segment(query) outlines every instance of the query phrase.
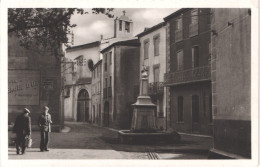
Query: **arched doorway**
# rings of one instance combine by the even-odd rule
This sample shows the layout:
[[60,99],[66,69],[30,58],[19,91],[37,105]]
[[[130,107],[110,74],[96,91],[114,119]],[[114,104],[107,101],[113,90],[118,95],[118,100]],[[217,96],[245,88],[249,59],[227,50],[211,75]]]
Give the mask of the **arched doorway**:
[[83,89],[79,92],[78,96],[77,107],[77,121],[80,122],[88,121],[89,119],[89,95],[87,91],[88,90]]
[[109,126],[109,102],[106,101],[104,104],[104,126],[107,127]]

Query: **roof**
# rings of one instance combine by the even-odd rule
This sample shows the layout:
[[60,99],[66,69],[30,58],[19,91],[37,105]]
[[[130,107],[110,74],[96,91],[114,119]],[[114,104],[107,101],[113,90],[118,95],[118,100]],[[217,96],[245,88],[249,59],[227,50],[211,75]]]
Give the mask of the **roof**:
[[156,30],[160,28],[165,26],[166,23],[164,22],[162,22],[158,24],[153,26],[153,27],[148,28],[144,28],[146,29],[142,32],[136,35],[138,38],[139,38]]
[[98,41],[94,41],[96,42],[93,42],[81,45],[75,46],[70,47],[66,49],[66,52],[71,52],[76,50],[89,48],[96,47],[100,45],[100,42]]
[[129,22],[133,22],[131,21],[133,20],[129,19],[130,18],[124,15],[121,16],[117,19]]
[[110,49],[111,48],[115,46],[140,46],[140,44],[139,39],[133,39],[129,40],[119,41],[112,44],[102,50],[101,49],[101,53],[103,53]]
[[102,59],[98,61],[93,67],[94,70],[100,63],[101,65]]
[[165,21],[167,22],[168,21],[173,17],[177,17],[178,16],[182,13],[192,9],[193,8],[182,8],[180,9],[165,17],[164,20]]

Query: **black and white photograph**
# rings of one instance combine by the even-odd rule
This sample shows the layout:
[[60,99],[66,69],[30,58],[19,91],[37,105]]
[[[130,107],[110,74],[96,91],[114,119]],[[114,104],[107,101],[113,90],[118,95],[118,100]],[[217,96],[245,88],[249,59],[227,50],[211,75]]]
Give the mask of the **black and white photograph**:
[[113,160],[114,166],[157,166],[205,166],[206,163],[225,166],[251,166],[256,166],[258,162],[258,32],[258,1],[247,2],[245,6],[231,5],[232,0],[226,5],[189,5],[177,5],[167,2],[151,1],[159,5],[145,5],[146,2],[135,1],[137,6],[115,5],[115,1],[104,5],[87,5],[90,1],[81,6],[79,1],[73,5],[35,5],[35,3],[20,6],[5,2],[1,6],[5,21],[1,21],[6,28],[1,28],[1,45],[4,43],[5,51],[1,50],[1,72],[3,76],[1,83],[1,106],[4,106],[1,116],[1,159],[5,161],[0,166],[32,164],[59,166],[75,166],[79,165],[98,166],[106,166],[107,160]]

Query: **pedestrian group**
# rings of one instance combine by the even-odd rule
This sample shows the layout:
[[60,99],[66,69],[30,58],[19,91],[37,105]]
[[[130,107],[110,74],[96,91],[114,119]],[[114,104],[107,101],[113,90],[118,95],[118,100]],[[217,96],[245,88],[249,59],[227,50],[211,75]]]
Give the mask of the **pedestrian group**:
[[[24,107],[23,113],[17,116],[13,129],[13,132],[16,133],[16,138],[15,142],[16,146],[16,153],[19,154],[24,154],[26,150],[27,144],[28,146],[28,141],[31,141],[31,117],[29,116],[30,112],[29,109],[25,108]],[[40,147],[40,152],[49,151],[48,147],[49,139],[49,132],[51,132],[51,122],[52,124],[51,116],[49,113],[49,109],[46,105],[43,109],[44,110],[42,113],[39,118],[38,123],[40,130],[41,136]]]

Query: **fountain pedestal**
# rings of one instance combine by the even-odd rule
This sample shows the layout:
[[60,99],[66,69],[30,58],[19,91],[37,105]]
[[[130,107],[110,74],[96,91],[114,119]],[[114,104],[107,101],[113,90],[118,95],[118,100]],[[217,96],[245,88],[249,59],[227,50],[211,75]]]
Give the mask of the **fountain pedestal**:
[[150,96],[147,95],[148,91],[148,79],[144,77],[141,80],[140,90],[140,94],[137,99],[137,102],[133,104],[132,103],[133,109],[133,115],[131,127],[131,131],[134,132],[154,132],[156,131],[155,116],[156,109],[156,105],[151,102],[151,100]]
[[174,141],[172,134],[174,133],[168,133],[161,131],[160,131],[156,128],[155,115],[156,110],[157,106],[151,102],[151,99],[149,95],[148,97],[148,75],[147,70],[144,66],[141,77],[142,76],[140,84],[140,94],[137,99],[136,103],[132,104],[133,108],[133,114],[131,126],[131,130],[122,130],[118,131],[118,136],[121,143],[157,143],[161,141],[166,142],[170,142]]

